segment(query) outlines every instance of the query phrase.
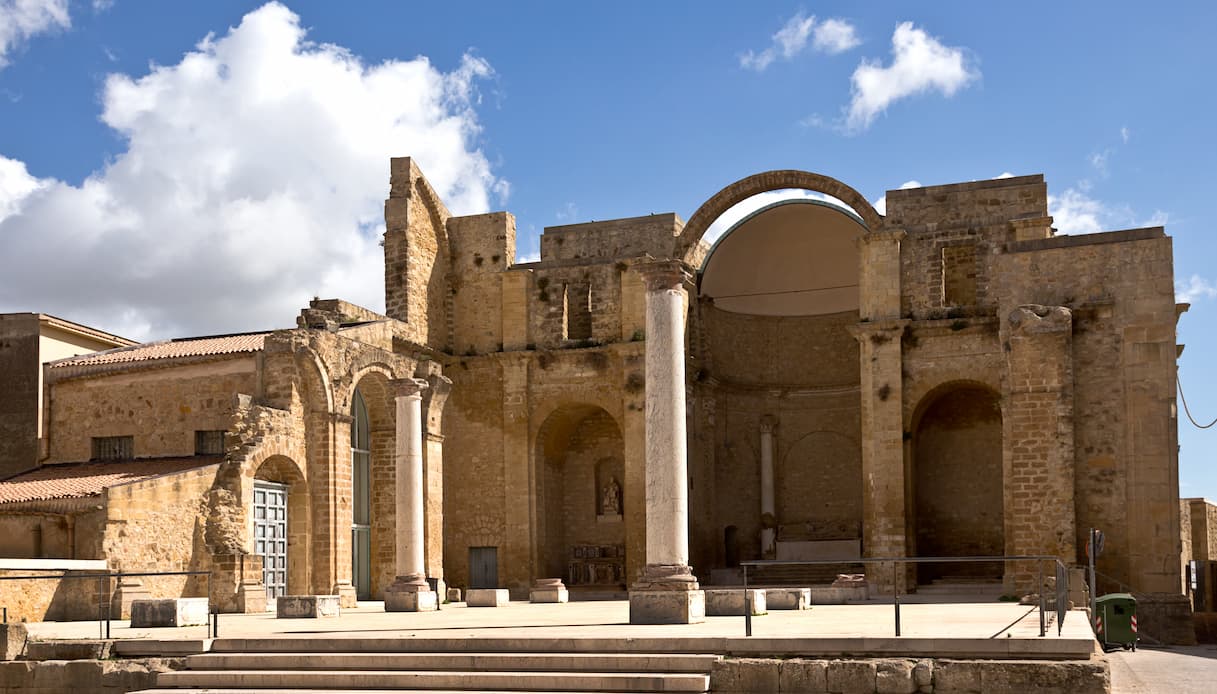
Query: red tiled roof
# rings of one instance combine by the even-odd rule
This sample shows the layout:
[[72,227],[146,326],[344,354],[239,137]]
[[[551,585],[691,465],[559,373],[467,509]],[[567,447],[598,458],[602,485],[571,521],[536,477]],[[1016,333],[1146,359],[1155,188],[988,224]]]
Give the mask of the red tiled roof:
[[196,456],[187,457],[105,461],[45,465],[0,482],[0,504],[44,500],[87,497],[100,494],[105,488],[143,480],[161,475],[184,471],[222,462],[223,456]]
[[219,355],[258,351],[263,349],[265,339],[271,332],[254,333],[179,339],[149,343],[103,351],[60,360],[50,363],[50,369],[59,368],[144,361],[185,357]]

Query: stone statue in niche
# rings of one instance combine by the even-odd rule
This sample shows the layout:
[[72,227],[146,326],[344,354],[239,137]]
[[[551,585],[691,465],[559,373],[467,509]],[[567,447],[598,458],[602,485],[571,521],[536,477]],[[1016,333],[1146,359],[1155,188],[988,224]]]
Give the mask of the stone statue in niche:
[[608,484],[604,487],[601,498],[600,509],[601,515],[621,515],[621,489],[615,477],[610,477]]

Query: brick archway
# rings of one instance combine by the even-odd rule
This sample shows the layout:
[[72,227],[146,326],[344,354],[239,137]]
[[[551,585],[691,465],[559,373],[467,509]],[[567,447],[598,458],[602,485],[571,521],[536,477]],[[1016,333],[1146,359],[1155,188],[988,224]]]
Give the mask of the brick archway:
[[692,252],[713,222],[734,205],[757,194],[781,189],[801,189],[822,193],[839,199],[855,211],[869,231],[877,231],[882,227],[883,219],[865,197],[851,187],[831,177],[800,170],[776,170],[753,175],[735,182],[722,189],[698,208],[677,238],[674,255],[688,262],[692,261]]

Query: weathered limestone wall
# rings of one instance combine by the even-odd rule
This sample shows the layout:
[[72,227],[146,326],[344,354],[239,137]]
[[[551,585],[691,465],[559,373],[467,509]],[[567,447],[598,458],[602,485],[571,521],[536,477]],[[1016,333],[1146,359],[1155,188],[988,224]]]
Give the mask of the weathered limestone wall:
[[[1107,535],[1105,554],[1099,558],[1098,570],[1147,592],[1176,592],[1179,585],[1178,473],[1175,404],[1175,313],[1171,242],[1159,228],[1009,243],[997,262],[1003,318],[1020,303],[1071,307],[1074,319],[1070,330],[1073,398],[1072,433],[1075,439],[1074,475],[1077,503],[1074,544],[1078,561],[1083,561],[1084,537],[1090,527],[1104,528]],[[1115,586],[1100,585],[1100,590],[1115,590]]]
[[74,558],[70,526],[75,521],[67,514],[32,512],[27,514],[8,514],[0,515],[0,557],[9,558]]
[[451,276],[453,353],[458,354],[484,354],[503,350],[503,329],[504,293],[501,274],[514,263],[515,251],[515,219],[506,211],[481,215],[449,218],[447,228],[451,249]]
[[195,455],[195,432],[199,430],[228,430],[233,412],[233,393],[256,393],[258,377],[257,357],[249,355],[234,357],[170,369],[154,369],[70,378],[51,382],[49,432],[51,460],[64,462],[89,460],[92,454],[91,437],[133,435],[133,455],[138,458]]
[[182,669],[185,665],[186,658],[143,658],[145,659],[13,661],[0,662],[0,683],[6,691],[33,694],[59,694],[70,691],[79,694],[118,694],[155,687],[156,673]]
[[3,395],[0,399],[0,479],[34,467],[38,457],[38,414],[39,408],[38,387],[41,370],[39,355],[39,325],[38,314],[23,314],[0,315],[0,391]]
[[1190,498],[1180,501],[1188,518],[1189,537],[1185,538],[1185,544],[1190,544],[1191,551],[1185,555],[1195,560],[1206,561],[1217,560],[1217,504],[1213,504],[1202,498]]
[[[207,520],[206,496],[216,479],[218,465],[108,488],[103,495],[106,518],[101,557],[107,558],[111,571],[206,571],[212,568],[211,556],[204,543]],[[207,597],[207,578],[203,575],[141,578],[152,598],[187,597]]]
[[[0,582],[0,607],[6,607],[9,622],[27,622],[85,620],[96,619],[98,615],[98,592],[101,587],[96,579],[70,577],[90,572],[73,571],[67,573],[67,578],[62,579],[56,574],[49,574],[47,579]],[[27,570],[0,571],[0,576],[28,576],[33,574]]]
[[411,158],[393,158],[391,162],[390,195],[385,204],[386,231],[384,239],[386,315],[405,323],[403,334],[406,339],[438,349],[449,348],[448,299],[449,243],[445,226],[451,215]]
[[671,257],[675,237],[679,235],[685,224],[673,212],[645,216],[550,227],[546,228],[540,240],[541,258],[543,262],[588,259],[623,259],[649,255],[655,258]]

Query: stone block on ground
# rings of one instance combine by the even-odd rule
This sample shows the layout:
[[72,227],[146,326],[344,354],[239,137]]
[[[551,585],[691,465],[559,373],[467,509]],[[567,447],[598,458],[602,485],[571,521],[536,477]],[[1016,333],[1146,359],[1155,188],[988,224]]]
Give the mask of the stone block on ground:
[[25,624],[17,623],[0,624],[0,661],[10,661],[19,658],[23,653],[27,639],[27,629]]
[[810,586],[810,604],[835,605],[841,605],[853,601],[864,601],[868,599],[868,586],[864,583],[852,585],[840,586]]
[[298,595],[296,596],[282,596],[276,599],[276,617],[281,619],[286,618],[324,618],[341,616],[340,595]]
[[1035,692],[1039,694],[1108,694],[1110,690],[1110,670],[1106,660],[1097,659],[1088,661],[982,661],[979,666],[981,678],[978,690],[987,694],[1013,694],[1021,692]]
[[496,607],[508,604],[509,600],[509,591],[506,589],[470,589],[466,591],[466,603],[468,607]]
[[26,642],[25,659],[30,660],[93,660],[104,659],[110,657],[111,641],[88,639],[86,640],[54,640],[40,641],[30,640]]
[[[744,612],[744,589],[708,589],[704,591],[706,596],[706,614],[712,616],[742,616]],[[763,615],[767,613],[767,598],[765,589],[747,589],[747,601],[753,615]]]
[[446,589],[446,600],[449,602],[461,602],[462,598],[462,591],[458,588],[450,588],[452,587]]
[[438,609],[438,594],[431,590],[428,583],[419,579],[399,576],[395,582],[386,588],[384,595],[384,607],[387,612],[415,612],[434,611]]
[[727,658],[713,663],[710,679],[710,690],[714,692],[733,693],[774,692],[783,691],[779,685],[781,660],[766,658]]
[[800,610],[811,609],[811,590],[807,588],[768,588],[766,592],[767,607],[771,610]]
[[827,692],[827,665],[824,660],[797,659],[780,660],[779,679],[778,692]]
[[892,659],[876,661],[876,694],[913,694],[918,691],[918,686],[915,681],[914,672],[915,662],[910,660]]
[[208,624],[209,603],[207,598],[168,598],[166,599],[136,599],[130,603],[130,620],[132,628],[199,626]]

